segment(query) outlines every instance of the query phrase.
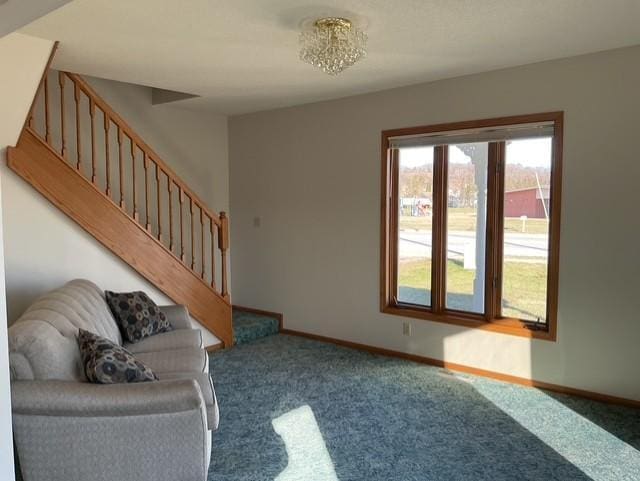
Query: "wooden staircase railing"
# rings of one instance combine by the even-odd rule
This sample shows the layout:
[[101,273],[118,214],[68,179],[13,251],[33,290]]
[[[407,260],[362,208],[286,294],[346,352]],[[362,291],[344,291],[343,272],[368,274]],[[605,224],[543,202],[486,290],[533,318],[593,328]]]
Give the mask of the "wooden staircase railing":
[[[128,123],[105,102],[86,81],[76,74],[50,71],[45,74],[18,147],[9,150],[9,166],[73,218],[75,212],[63,205],[65,199],[59,199],[64,186],[45,186],[45,179],[35,179],[38,173],[33,169],[40,159],[35,158],[32,166],[26,158],[40,156],[52,162],[51,153],[89,184],[149,237],[153,239],[156,252],[158,246],[198,280],[200,285],[196,290],[202,293],[202,285],[224,305],[214,315],[227,317],[228,306],[228,320],[211,320],[211,308],[193,308],[184,297],[185,287],[171,288],[173,279],[157,279],[159,269],[145,269],[141,260],[133,257],[111,236],[106,227],[80,224],[177,302],[186,304],[194,316],[230,346],[232,337],[230,300],[227,271],[227,253],[229,246],[229,223],[225,212],[214,213],[131,127]],[[55,175],[67,179],[67,185],[77,183],[64,170]],[[38,151],[38,140],[46,150]],[[142,255],[138,249],[135,256]]]

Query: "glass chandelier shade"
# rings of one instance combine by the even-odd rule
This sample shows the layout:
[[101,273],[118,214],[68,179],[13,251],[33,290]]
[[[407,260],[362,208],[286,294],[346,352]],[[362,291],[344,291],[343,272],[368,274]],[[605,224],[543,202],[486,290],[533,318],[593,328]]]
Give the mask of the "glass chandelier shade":
[[336,75],[359,60],[365,57],[367,37],[365,33],[352,25],[348,19],[334,17],[328,17],[315,21],[312,28],[301,33],[300,38],[301,49],[300,54],[300,60],[319,68],[329,75]]

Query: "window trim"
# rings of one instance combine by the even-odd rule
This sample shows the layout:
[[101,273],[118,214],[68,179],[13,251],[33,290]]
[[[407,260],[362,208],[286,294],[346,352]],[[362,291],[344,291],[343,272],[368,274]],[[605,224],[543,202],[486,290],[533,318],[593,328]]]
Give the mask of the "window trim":
[[[563,124],[564,112],[551,112],[387,130],[382,131],[381,140],[382,173],[381,178],[381,250],[380,309],[383,313],[449,324],[530,338],[557,341],[557,323],[562,171]],[[550,206],[549,247],[547,281],[547,320],[545,330],[532,323],[513,318],[497,317],[501,293],[502,245],[493,238],[503,229],[505,143],[490,143],[487,212],[487,248],[485,290],[485,313],[481,315],[447,309],[445,304],[444,273],[446,266],[441,252],[446,238],[446,222],[442,222],[447,208],[446,189],[436,187],[446,180],[446,161],[447,150],[441,146],[434,147],[434,174],[433,225],[442,227],[433,229],[434,254],[432,259],[431,308],[399,302],[394,298],[397,291],[397,213],[399,164],[396,151],[389,148],[391,137],[415,135],[479,128],[496,127],[537,122],[553,122],[554,128],[550,185]]]

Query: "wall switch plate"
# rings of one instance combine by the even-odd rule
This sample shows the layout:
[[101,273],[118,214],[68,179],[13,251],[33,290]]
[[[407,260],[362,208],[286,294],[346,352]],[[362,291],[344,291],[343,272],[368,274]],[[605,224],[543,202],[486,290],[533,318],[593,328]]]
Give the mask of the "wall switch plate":
[[411,336],[412,334],[412,326],[410,322],[406,321],[404,321],[403,324],[403,335],[406,336]]
[[261,218],[259,217],[254,217],[253,222],[253,226],[256,227],[260,227],[261,223]]

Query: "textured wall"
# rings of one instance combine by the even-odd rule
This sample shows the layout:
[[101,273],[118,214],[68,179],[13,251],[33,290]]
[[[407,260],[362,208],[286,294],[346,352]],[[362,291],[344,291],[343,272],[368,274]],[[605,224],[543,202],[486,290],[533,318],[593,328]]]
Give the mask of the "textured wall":
[[[637,367],[640,363],[639,277],[637,193],[640,170],[637,143],[637,116],[640,109],[640,48],[635,47],[402,88],[326,102],[230,118],[230,162],[234,300],[239,304],[283,312],[287,328],[388,348],[523,377],[640,400]],[[384,129],[559,110],[565,110],[565,135],[558,335],[558,342],[540,341],[412,319],[413,336],[402,336],[402,318],[379,313],[380,159],[380,132]],[[261,217],[260,227],[254,225],[254,217]]]

